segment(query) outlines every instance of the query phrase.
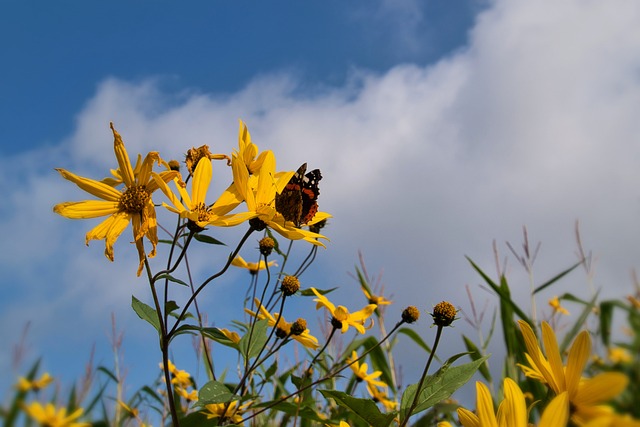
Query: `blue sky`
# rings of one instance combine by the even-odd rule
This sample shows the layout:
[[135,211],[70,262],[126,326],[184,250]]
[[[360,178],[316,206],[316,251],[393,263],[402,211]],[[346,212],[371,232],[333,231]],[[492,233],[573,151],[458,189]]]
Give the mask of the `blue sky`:
[[[622,296],[634,291],[630,273],[638,266],[639,170],[640,100],[640,6],[634,1],[603,4],[569,0],[551,1],[430,2],[406,1],[231,3],[192,2],[189,8],[155,2],[53,5],[42,2],[3,2],[0,11],[3,66],[0,70],[0,147],[5,165],[0,174],[5,202],[0,210],[3,260],[0,334],[7,343],[18,343],[23,325],[30,320],[29,356],[44,356],[46,369],[66,380],[79,376],[94,342],[99,363],[111,363],[107,336],[112,311],[125,331],[125,359],[132,384],[155,378],[158,356],[151,332],[135,317],[129,306],[132,293],[141,299],[149,298],[144,282],[133,277],[136,264],[126,238],[116,244],[116,263],[106,262],[100,241],[84,247],[84,235],[94,224],[90,221],[71,221],[54,215],[50,208],[59,201],[83,199],[80,191],[54,173],[55,166],[100,179],[114,166],[109,120],[114,122],[131,153],[159,150],[165,158],[178,158],[188,147],[209,144],[216,151],[230,152],[235,146],[238,119],[244,119],[260,149],[274,149],[280,169],[294,169],[303,162],[322,170],[320,208],[335,215],[326,233],[331,241],[303,282],[303,286],[342,287],[335,297],[357,302],[354,283],[349,277],[361,249],[372,272],[384,271],[384,285],[396,303],[388,312],[392,319],[407,304],[418,304],[424,313],[443,298],[468,309],[465,285],[469,285],[479,302],[490,300],[463,256],[470,256],[490,272],[495,271],[492,247],[494,239],[517,296],[525,304],[530,279],[509,253],[505,241],[519,248],[525,224],[532,242],[542,242],[533,279],[539,283],[576,261],[575,223],[579,221],[585,248],[593,253],[594,273],[574,272],[563,289],[551,290],[537,302],[545,308],[546,298],[566,290],[586,295],[599,288],[604,296]],[[233,279],[203,295],[203,304],[231,316],[233,283]],[[421,370],[422,355],[409,344],[401,359],[406,371]],[[0,369],[11,367],[10,349],[0,354]],[[188,365],[188,348],[176,356]],[[428,319],[417,326],[428,337]],[[462,344],[451,342],[447,351],[459,351]],[[458,331],[472,334],[461,321]]]

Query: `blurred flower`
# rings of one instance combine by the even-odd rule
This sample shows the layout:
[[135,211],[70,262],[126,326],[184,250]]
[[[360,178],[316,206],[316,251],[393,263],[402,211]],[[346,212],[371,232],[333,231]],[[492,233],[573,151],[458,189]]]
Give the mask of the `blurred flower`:
[[375,295],[369,292],[365,287],[361,286],[361,289],[363,293],[367,299],[370,304],[375,304],[379,306],[384,305],[388,305],[392,304],[392,301],[386,299],[384,296],[380,295]]
[[137,408],[133,407],[133,408],[126,404],[126,403],[119,399],[117,399],[117,404],[124,409],[127,414],[128,418],[134,418],[138,419],[139,417],[139,411]]
[[356,376],[358,381],[365,381],[368,385],[370,384],[374,386],[385,387],[388,385],[382,381],[376,379],[382,375],[382,371],[375,371],[371,373],[367,373],[368,367],[368,363],[361,363],[357,361],[358,356],[355,350],[352,353],[351,357],[347,358],[347,363],[350,363],[349,367],[350,367]]
[[268,264],[269,267],[273,266],[277,266],[276,261],[271,261],[267,264],[264,260],[261,260],[257,263],[251,262],[247,262],[239,255],[237,255],[232,262],[231,265],[249,270],[250,273],[254,274],[261,270],[265,270]]
[[390,400],[388,396],[386,391],[377,387],[368,382],[367,383],[367,389],[371,396],[374,401],[380,403],[389,411],[395,410],[397,406],[397,402]]
[[563,365],[555,334],[547,322],[542,322],[542,335],[547,357],[544,356],[533,331],[527,322],[520,320],[519,323],[527,350],[526,357],[530,366],[519,365],[527,377],[535,379],[547,384],[557,396],[566,391],[571,404],[572,411],[571,416],[573,422],[580,424],[599,418],[610,417],[608,407],[604,406],[595,406],[611,399],[621,393],[627,387],[628,379],[624,374],[616,372],[606,372],[589,379],[582,378],[582,372],[591,353],[591,340],[587,331],[582,331],[575,339],[569,350],[566,366]]
[[229,331],[228,329],[222,328],[218,328],[219,331],[228,339],[233,343],[235,344],[239,343],[240,339],[240,337],[238,333],[234,331]]
[[570,313],[565,308],[561,306],[560,301],[558,296],[554,296],[553,298],[548,301],[548,303],[552,308],[554,311],[554,313],[559,313],[565,315],[569,315]]
[[367,329],[370,329],[373,325],[373,319],[370,319],[369,326],[365,326],[366,320],[371,317],[377,306],[376,304],[370,304],[366,306],[361,310],[350,314],[346,307],[342,306],[337,307],[326,298],[318,292],[315,288],[311,287],[310,289],[318,298],[313,300],[317,302],[316,309],[323,307],[327,309],[332,316],[332,323],[335,327],[340,328],[342,333],[344,333],[348,330],[349,326],[353,326],[359,333],[364,334]]
[[[259,306],[260,313],[257,313],[245,308],[245,312],[261,320],[266,319],[268,320],[268,325],[272,327],[276,327],[277,329],[276,335],[280,338],[290,337],[306,347],[315,350],[320,347],[319,346],[317,338],[311,335],[308,329],[305,329],[301,334],[294,334],[291,329],[294,323],[290,323],[285,320],[284,316],[279,316],[279,313],[273,313],[273,315],[261,304],[260,300],[256,298],[254,301],[257,306]],[[276,319],[278,320],[276,326]]]
[[[457,410],[460,423],[465,427],[528,427],[528,412],[523,393],[516,382],[509,378],[505,378],[503,385],[503,391],[504,397],[498,408],[497,417],[494,411],[493,400],[487,386],[480,382],[476,382],[477,401],[475,414],[462,407]],[[563,392],[552,400],[545,409],[537,427],[558,427],[567,425],[569,414],[569,405],[567,393]]]
[[38,402],[33,402],[24,408],[24,410],[28,416],[42,425],[49,427],[87,427],[91,425],[90,423],[80,422],[75,422],[78,418],[82,416],[83,408],[79,408],[67,416],[67,408],[62,408],[56,409],[52,403],[47,403],[44,407]]
[[217,403],[204,405],[207,412],[204,412],[208,419],[218,418],[223,417],[231,421],[232,423],[237,424],[242,422],[242,413],[251,403],[250,401],[238,407],[238,401],[236,400],[229,403]]
[[40,390],[44,388],[52,382],[53,382],[53,378],[50,374],[45,372],[40,378],[31,381],[23,377],[20,377],[15,387],[22,392],[26,392],[31,390],[36,391]]
[[204,158],[208,160],[216,159],[217,160],[222,160],[226,159],[229,165],[231,159],[227,155],[223,154],[214,154],[210,152],[208,145],[203,145],[197,148],[194,147],[188,150],[185,159],[185,163],[188,171],[190,175],[194,175],[194,172],[200,160]]
[[[159,187],[151,175],[153,163],[161,161],[158,152],[150,152],[137,170],[133,169],[121,137],[111,123],[111,127],[114,137],[114,151],[125,188],[121,191],[105,183],[76,175],[63,169],[56,169],[64,178],[74,183],[80,188],[103,200],[88,200],[77,202],[66,202],[55,205],[53,210],[62,216],[73,219],[95,218],[109,215],[110,216],[86,234],[86,244],[91,240],[105,240],[105,256],[113,262],[113,244],[128,225],[132,222],[134,238],[140,262],[137,274],[141,274],[145,257],[142,239],[145,235],[153,245],[149,257],[155,256],[158,239],[156,214],[151,195]],[[162,181],[167,182],[179,175],[176,171],[163,171],[158,175]]]
[[628,351],[620,347],[612,347],[608,349],[608,357],[611,362],[615,364],[621,363],[622,364],[631,362],[633,359],[631,355],[630,355]]

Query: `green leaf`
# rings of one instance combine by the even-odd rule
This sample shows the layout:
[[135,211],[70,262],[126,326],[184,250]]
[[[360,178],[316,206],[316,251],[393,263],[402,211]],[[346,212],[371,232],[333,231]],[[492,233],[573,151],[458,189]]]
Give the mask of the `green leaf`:
[[239,398],[233,395],[229,390],[227,386],[220,382],[214,380],[207,383],[199,390],[197,406],[203,406],[214,403],[226,403]]
[[202,242],[203,243],[217,245],[227,245],[222,242],[210,236],[203,234],[199,233],[195,233],[197,234],[194,234],[194,238],[198,241]]
[[385,427],[389,426],[396,416],[395,412],[384,414],[381,413],[376,403],[371,399],[367,399],[355,398],[350,395],[340,391],[334,390],[318,390],[327,398],[332,398],[338,405],[349,409],[352,411],[370,425],[374,427]]
[[583,264],[584,261],[580,261],[575,264],[574,265],[558,274],[541,285],[540,285],[534,289],[533,294],[535,294],[543,290],[554,283],[558,281],[563,277],[568,274],[572,271],[579,266]]
[[254,324],[253,329],[248,331],[240,340],[238,344],[238,347],[245,360],[249,360],[257,356],[266,344],[268,336],[267,338],[268,319],[258,321]]
[[[309,289],[303,289],[299,291],[302,296],[309,296],[316,297],[315,293]],[[316,290],[320,295],[324,295],[329,293],[332,292],[337,289],[337,287],[326,290],[323,290],[316,288]]]
[[160,333],[160,326],[158,316],[156,310],[144,303],[139,300],[134,296],[132,296],[132,307],[136,314],[142,319],[149,323],[155,328],[158,333]]
[[165,279],[178,284],[189,287],[189,285],[183,281],[176,278],[167,273],[165,273],[156,277],[156,281],[158,281],[162,279]]
[[451,396],[458,388],[467,383],[478,369],[489,357],[489,355],[482,357],[475,361],[458,366],[451,367],[451,363],[458,358],[469,353],[462,353],[449,358],[441,368],[434,374],[427,377],[424,382],[423,387],[419,394],[419,398],[416,406],[412,413],[408,413],[416,393],[417,384],[413,384],[407,387],[402,396],[400,414],[401,422],[406,418],[425,410],[431,407],[437,403]]
[[[476,345],[468,338],[463,334],[462,337],[471,359],[475,361],[479,359],[483,356],[480,351]],[[482,376],[490,383],[492,382],[491,374],[486,363],[479,366],[479,371]]]
[[613,314],[613,310],[615,306],[612,301],[604,301],[600,303],[600,310],[599,314],[600,324],[600,329],[601,331],[603,344],[609,348],[610,343],[611,327]]

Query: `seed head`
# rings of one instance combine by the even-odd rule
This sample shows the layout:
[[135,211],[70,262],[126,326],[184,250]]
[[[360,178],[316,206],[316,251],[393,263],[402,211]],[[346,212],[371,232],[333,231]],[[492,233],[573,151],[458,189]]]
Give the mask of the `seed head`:
[[307,328],[307,323],[305,319],[301,318],[298,318],[292,325],[290,330],[292,335],[301,335]]
[[419,319],[420,315],[420,311],[414,306],[409,306],[403,310],[402,315],[402,320],[406,323],[413,323]]
[[168,163],[170,170],[175,171],[179,171],[180,169],[180,163],[176,160],[172,160],[168,162]]
[[300,283],[297,277],[293,276],[285,276],[282,281],[280,289],[285,296],[290,296],[296,293],[300,288]]
[[434,321],[434,324],[441,327],[445,327],[451,325],[454,320],[456,320],[457,309],[450,303],[446,301],[442,301],[434,306],[433,312],[431,315]]
[[275,240],[270,237],[263,237],[259,242],[259,249],[261,254],[265,256],[269,256],[272,252],[275,246]]

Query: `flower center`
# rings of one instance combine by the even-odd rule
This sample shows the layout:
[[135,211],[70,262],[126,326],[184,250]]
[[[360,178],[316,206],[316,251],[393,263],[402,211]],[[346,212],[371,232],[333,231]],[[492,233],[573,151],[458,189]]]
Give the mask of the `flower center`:
[[141,213],[150,198],[150,195],[147,191],[145,185],[137,185],[126,189],[126,190],[122,195],[119,201],[119,209],[124,212],[131,214],[136,213]]

